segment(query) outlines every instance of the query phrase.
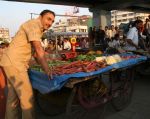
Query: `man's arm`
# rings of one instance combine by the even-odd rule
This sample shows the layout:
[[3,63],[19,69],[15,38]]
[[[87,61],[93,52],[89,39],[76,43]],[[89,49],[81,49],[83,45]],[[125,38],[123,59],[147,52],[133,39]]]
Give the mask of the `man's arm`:
[[136,45],[136,43],[135,45],[131,39],[126,39],[127,43],[137,48],[139,47]]
[[130,45],[135,47],[138,48],[138,45],[134,44],[132,40],[134,38],[135,34],[137,31],[137,29],[133,27],[134,28],[130,28],[127,34],[127,39],[126,40],[129,45],[130,43]]
[[36,56],[36,60],[37,60],[40,65],[41,63],[42,68],[45,72],[46,74],[50,76],[51,74],[49,73],[51,73],[47,62],[46,59],[44,50],[41,45],[41,42],[39,41],[32,41],[31,43],[35,50]]
[[71,44],[72,43],[68,42],[68,50],[71,50]]

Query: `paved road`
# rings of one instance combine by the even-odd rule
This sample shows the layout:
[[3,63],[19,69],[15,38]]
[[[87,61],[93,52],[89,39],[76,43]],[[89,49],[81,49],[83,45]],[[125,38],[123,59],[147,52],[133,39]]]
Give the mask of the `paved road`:
[[[94,110],[91,112],[82,113],[80,112],[73,116],[68,118],[69,119],[150,119],[150,77],[140,77],[138,76],[135,81],[135,85],[134,90],[135,88],[133,95],[132,100],[129,106],[123,110],[118,112],[115,111],[109,103],[105,106],[104,118],[100,117],[103,115],[101,115],[102,113],[100,109]],[[52,116],[54,117],[44,115],[37,107],[37,119],[65,119],[66,117],[64,113],[58,116]],[[98,110],[100,111],[97,111]]]
[[[107,115],[106,119],[150,119],[150,77],[137,77],[139,78],[135,80],[135,88],[131,103],[130,104],[127,108],[119,112],[115,112],[110,114],[111,115]],[[106,110],[109,111],[109,109]]]

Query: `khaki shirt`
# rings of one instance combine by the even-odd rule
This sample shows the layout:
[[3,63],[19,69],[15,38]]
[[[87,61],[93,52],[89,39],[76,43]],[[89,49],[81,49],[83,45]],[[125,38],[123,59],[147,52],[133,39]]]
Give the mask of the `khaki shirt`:
[[41,39],[43,32],[42,28],[43,28],[41,23],[38,17],[37,19],[33,19],[26,22],[22,25],[21,26],[19,30],[16,34],[6,51],[4,52],[0,62],[0,66],[12,66],[12,65],[16,67],[19,71],[26,71],[28,68],[29,60],[31,59],[32,51],[31,45],[31,41],[40,41],[41,43]]

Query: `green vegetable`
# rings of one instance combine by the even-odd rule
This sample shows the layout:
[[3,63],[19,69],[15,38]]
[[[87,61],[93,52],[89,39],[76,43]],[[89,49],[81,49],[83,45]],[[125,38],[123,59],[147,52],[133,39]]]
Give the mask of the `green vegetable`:
[[54,61],[49,61],[48,63],[49,67],[52,66],[59,66],[70,63],[66,61],[54,60],[56,61],[52,60]]
[[76,59],[76,60],[87,61],[93,61],[94,60],[96,56],[94,55],[83,55],[81,54],[77,56]]

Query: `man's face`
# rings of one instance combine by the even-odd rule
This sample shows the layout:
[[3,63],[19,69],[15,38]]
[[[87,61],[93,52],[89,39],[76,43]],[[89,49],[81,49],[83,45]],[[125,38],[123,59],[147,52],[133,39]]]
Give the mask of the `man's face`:
[[66,38],[65,40],[64,38],[64,42],[67,42]]
[[137,29],[139,29],[143,27],[143,22],[141,22],[137,24]]
[[44,14],[46,15],[40,16],[40,19],[43,26],[44,30],[48,30],[51,26],[53,23],[55,18],[53,14],[49,13]]

